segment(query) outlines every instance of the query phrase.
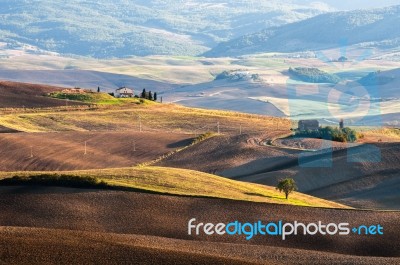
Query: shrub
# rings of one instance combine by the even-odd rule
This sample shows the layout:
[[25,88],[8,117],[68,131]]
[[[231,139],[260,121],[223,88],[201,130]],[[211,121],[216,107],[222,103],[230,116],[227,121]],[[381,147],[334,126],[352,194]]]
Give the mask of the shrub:
[[201,134],[195,138],[193,139],[192,144],[196,144],[209,138],[213,137],[215,134],[211,132],[208,132]]
[[360,138],[361,134],[357,133],[356,131],[352,129],[347,127],[342,129],[329,126],[326,127],[318,129],[320,130],[312,131],[296,131],[296,136],[303,137],[317,138],[322,139],[335,141],[340,142],[354,142],[358,140]]
[[26,176],[13,176],[12,178],[8,178],[0,180],[0,185],[9,186],[20,185],[31,185],[54,186],[68,187],[79,188],[103,188],[108,187],[108,184],[93,177],[87,176],[62,175],[61,175],[55,174],[40,174],[42,175]]

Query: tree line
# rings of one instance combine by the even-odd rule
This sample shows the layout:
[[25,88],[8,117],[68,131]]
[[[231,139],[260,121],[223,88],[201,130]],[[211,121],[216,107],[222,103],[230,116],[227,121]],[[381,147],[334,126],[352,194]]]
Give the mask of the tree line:
[[152,91],[148,91],[147,93],[146,89],[143,89],[142,93],[140,94],[140,98],[146,99],[148,100],[157,101],[157,92],[152,93]]

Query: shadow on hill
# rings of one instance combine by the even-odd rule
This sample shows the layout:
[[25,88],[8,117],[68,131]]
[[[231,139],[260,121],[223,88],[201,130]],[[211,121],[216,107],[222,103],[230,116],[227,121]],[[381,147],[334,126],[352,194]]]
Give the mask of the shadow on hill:
[[[70,188],[86,190],[90,189],[97,190],[101,190],[124,191],[138,193],[161,195],[166,195],[174,197],[203,198],[212,199],[216,199],[218,197],[203,195],[178,194],[131,187],[115,185],[111,185],[105,181],[89,176],[62,175],[56,174],[39,174],[41,175],[27,176],[14,176],[10,178],[0,179],[0,187],[15,187],[15,186],[36,188],[45,187],[51,187]],[[270,197],[259,194],[256,196]],[[248,195],[252,195],[250,192]]]
[[20,132],[20,131],[10,128],[0,125],[0,133],[16,133]]
[[172,143],[167,145],[168,148],[178,148],[187,146],[191,144],[194,140],[194,138],[190,138],[186,139]]
[[0,180],[0,186],[11,186],[26,185],[33,186],[37,185],[44,186],[55,186],[77,188],[85,188],[83,189],[92,188],[106,188],[111,187],[105,182],[89,176],[81,177],[70,175],[43,174],[42,174],[40,175],[26,177],[18,176],[14,176],[10,178],[7,178]]
[[276,196],[270,196],[258,193],[246,192],[243,194],[251,196],[256,196],[265,198],[278,199],[282,199],[282,197]]

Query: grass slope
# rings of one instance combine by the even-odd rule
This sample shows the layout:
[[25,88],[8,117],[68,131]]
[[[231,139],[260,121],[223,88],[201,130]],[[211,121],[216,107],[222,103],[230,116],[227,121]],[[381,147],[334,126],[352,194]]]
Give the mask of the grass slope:
[[144,104],[126,104],[122,106],[110,106],[96,110],[91,111],[18,113],[9,114],[0,116],[0,125],[13,129],[26,132],[70,131],[117,130],[138,130],[141,122],[143,131],[160,130],[168,132],[173,131],[181,131],[193,133],[203,133],[208,131],[217,132],[217,124],[220,124],[221,133],[226,133],[233,132],[238,134],[242,125],[242,132],[244,133],[265,131],[268,128],[275,127],[278,122],[283,129],[290,129],[290,122],[283,119],[258,115],[253,115],[236,112],[197,109],[184,107],[172,104],[157,104],[146,100]]
[[98,93],[88,92],[80,94],[70,94],[59,92],[55,92],[50,94],[49,93],[49,97],[59,99],[78,101],[86,103],[91,103],[103,105],[121,105],[130,103],[139,104],[150,104],[154,102],[148,100],[136,98],[117,98],[110,95],[106,93]]
[[[289,204],[303,206],[338,208],[349,208],[343,205],[331,202],[296,192],[290,196],[289,200],[285,199],[283,194],[280,193],[272,187],[255,184],[236,181],[197,171],[173,168],[155,167],[134,167],[132,168],[121,168],[80,171],[50,172],[8,172],[0,173],[0,177],[3,185],[8,185],[13,184],[17,185],[24,184],[46,184],[45,180],[47,177],[49,185],[58,186],[67,186],[69,182],[78,183],[77,177],[82,178],[82,182],[86,187],[88,183],[94,183],[93,188],[105,187],[121,188],[166,194],[189,196],[222,198],[236,200],[260,202],[284,204]],[[14,176],[14,181],[10,178]],[[96,178],[99,182],[95,181]]]

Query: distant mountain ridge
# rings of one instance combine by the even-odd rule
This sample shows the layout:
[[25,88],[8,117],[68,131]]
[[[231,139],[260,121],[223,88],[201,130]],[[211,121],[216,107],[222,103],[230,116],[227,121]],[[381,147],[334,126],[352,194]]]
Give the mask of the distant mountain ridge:
[[72,0],[65,2],[61,1],[41,0],[37,1],[27,0],[2,0],[0,7],[0,42],[8,43],[11,48],[17,48],[23,45],[31,45],[43,50],[60,53],[101,58],[155,55],[198,55],[208,50],[220,42],[258,31],[263,28],[280,25],[308,18],[329,11],[329,6],[322,4],[318,5],[294,3],[288,0],[281,1],[273,0],[250,1],[246,0],[137,0],[133,1],[111,0],[86,1]]
[[344,42],[349,45],[360,44],[371,47],[377,46],[387,48],[399,45],[400,35],[400,27],[395,27],[400,24],[400,5],[391,7],[368,10],[360,10],[322,14],[312,18],[278,27],[268,28],[256,33],[246,35],[230,41],[221,43],[203,55],[211,57],[236,56],[255,53],[272,52],[294,52],[310,50],[319,50],[338,47]]

